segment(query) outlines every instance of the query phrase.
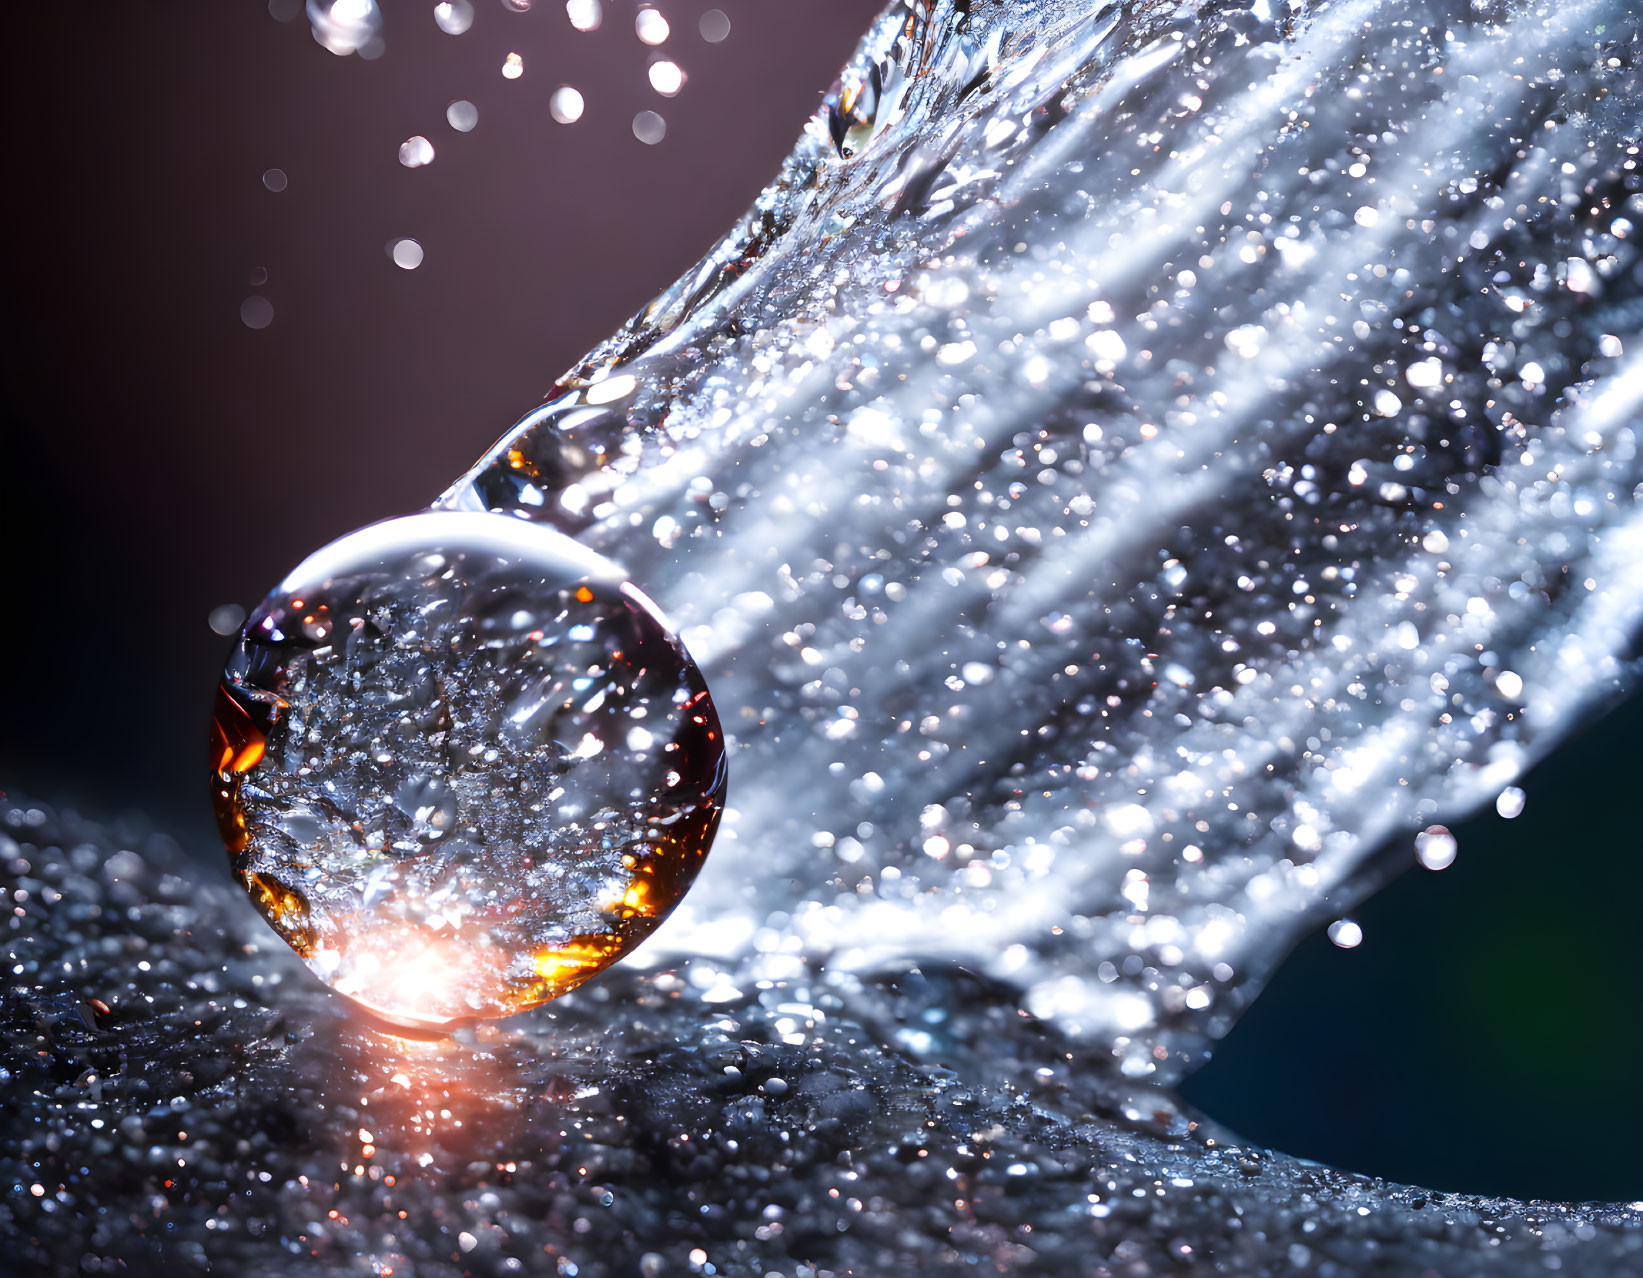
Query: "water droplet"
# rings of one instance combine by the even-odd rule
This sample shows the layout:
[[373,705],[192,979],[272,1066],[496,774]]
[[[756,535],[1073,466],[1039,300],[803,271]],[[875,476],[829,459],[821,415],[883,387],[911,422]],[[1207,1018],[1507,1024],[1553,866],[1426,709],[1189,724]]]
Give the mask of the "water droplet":
[[208,624],[215,633],[225,636],[237,634],[243,623],[246,615],[245,609],[238,604],[226,603],[212,609],[208,616]]
[[502,7],[509,12],[518,13],[528,12],[532,6],[533,0],[501,0]]
[[413,270],[420,266],[424,258],[424,249],[417,240],[409,238],[400,238],[390,242],[388,247],[389,255],[395,264],[405,270]]
[[416,135],[403,142],[398,149],[399,163],[408,168],[415,168],[425,166],[433,161],[435,154],[433,145],[426,137]]
[[268,299],[259,295],[252,295],[243,301],[240,308],[240,319],[247,328],[258,330],[268,327],[274,316],[274,307]]
[[659,10],[649,7],[641,7],[635,16],[635,30],[638,37],[645,44],[655,46],[664,43],[670,35],[670,27],[666,19]]
[[598,29],[602,19],[600,0],[567,0],[566,6],[567,16],[575,29],[586,32]]
[[284,23],[292,21],[303,12],[303,0],[268,0],[268,12],[276,21]]
[[1439,871],[1454,863],[1458,850],[1458,844],[1453,834],[1444,826],[1432,825],[1416,836],[1415,843],[1416,856],[1421,865],[1430,870]]
[[650,64],[648,75],[652,88],[661,95],[671,97],[677,94],[682,88],[686,78],[682,69],[674,61],[662,59]]
[[1406,379],[1412,387],[1425,390],[1437,389],[1443,384],[1444,368],[1442,361],[1434,356],[1414,363],[1406,370]]
[[332,53],[342,56],[358,53],[368,59],[380,55],[382,44],[380,33],[382,18],[375,0],[307,0],[307,13],[314,39]]
[[1328,937],[1338,948],[1349,949],[1357,947],[1363,941],[1363,931],[1359,924],[1349,919],[1342,919],[1330,924],[1327,930]]
[[655,145],[662,141],[666,133],[666,123],[662,116],[653,111],[643,110],[635,115],[632,126],[634,135],[640,141],[648,145]]
[[703,39],[709,43],[720,43],[728,37],[731,27],[730,19],[722,10],[716,8],[705,11],[699,21],[699,30]]
[[1525,792],[1520,787],[1512,786],[1504,789],[1497,798],[1496,805],[1497,813],[1504,819],[1514,819],[1520,815],[1524,809],[1526,798]]
[[465,133],[476,127],[479,115],[477,108],[472,102],[465,100],[455,100],[448,105],[446,113],[447,122],[454,130]]
[[562,124],[574,123],[582,117],[585,106],[583,95],[572,86],[561,86],[550,97],[549,109],[553,119]]
[[510,80],[518,79],[523,74],[523,60],[520,54],[516,52],[509,52],[506,57],[502,69],[503,77]]
[[288,184],[287,174],[280,168],[269,168],[262,175],[261,181],[265,188],[271,192],[278,193],[284,191]]
[[351,534],[305,560],[249,617],[220,684],[211,763],[219,821],[240,879],[266,918],[327,984],[393,1021],[433,1026],[511,1014],[563,993],[636,946],[688,889],[713,837],[723,799],[724,755],[720,729],[700,673],[648,601],[609,562],[544,526],[474,513],[429,512],[386,521]]
[[466,32],[471,26],[473,19],[473,9],[469,0],[443,0],[434,6],[434,20],[440,30],[450,35],[459,35]]

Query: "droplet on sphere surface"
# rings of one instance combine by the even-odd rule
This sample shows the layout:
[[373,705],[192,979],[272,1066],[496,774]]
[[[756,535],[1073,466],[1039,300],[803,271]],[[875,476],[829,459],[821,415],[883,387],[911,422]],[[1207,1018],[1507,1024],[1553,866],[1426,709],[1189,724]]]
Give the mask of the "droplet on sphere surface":
[[435,1029],[515,1013],[562,994],[627,953],[655,928],[688,889],[710,844],[724,803],[725,763],[721,731],[700,672],[655,610],[615,566],[551,529],[492,515],[444,511],[405,516],[359,530],[309,557],[249,617],[219,686],[211,762],[219,823],[240,880],[268,921],[325,983],[391,1022]]

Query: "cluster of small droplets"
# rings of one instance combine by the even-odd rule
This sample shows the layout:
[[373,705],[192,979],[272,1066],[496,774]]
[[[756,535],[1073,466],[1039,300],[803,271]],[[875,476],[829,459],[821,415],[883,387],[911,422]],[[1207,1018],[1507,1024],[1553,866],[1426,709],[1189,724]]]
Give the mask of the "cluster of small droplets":
[[[282,23],[305,13],[316,42],[334,54],[374,60],[385,53],[384,14],[374,0],[273,0],[269,12]],[[641,48],[648,51],[646,74],[651,91],[664,100],[678,96],[685,88],[689,77],[678,59],[666,50],[678,46],[675,30],[661,7],[641,3],[634,12],[633,33]],[[588,106],[585,92],[572,84],[560,84],[547,94],[547,112],[557,123],[571,125],[584,118]],[[473,28],[476,18],[473,0],[440,0],[432,6],[432,19],[441,32],[462,37]],[[396,144],[399,163],[409,169],[423,169],[435,161],[440,146],[425,133],[412,133]],[[607,18],[601,0],[564,0],[564,18],[575,32],[587,33],[599,30]],[[413,236],[395,236],[385,243],[386,258],[398,269],[414,271],[425,261],[425,247]],[[632,135],[647,146],[664,141],[668,123],[659,111],[645,106],[634,113]],[[471,100],[460,98],[449,101],[444,112],[445,124],[456,134],[470,133],[479,123],[479,111]],[[731,33],[731,19],[722,9],[710,8],[695,23],[701,39],[708,44],[722,43]],[[274,321],[274,307],[266,296],[254,293],[242,302],[240,316],[245,327],[262,330]],[[506,81],[520,81],[526,77],[526,54],[512,48],[500,59],[499,72]],[[284,192],[290,179],[284,170],[271,167],[261,177],[269,192]],[[512,14],[528,14],[536,7],[528,0],[502,0],[501,8]],[[265,274],[253,286],[267,283]]]

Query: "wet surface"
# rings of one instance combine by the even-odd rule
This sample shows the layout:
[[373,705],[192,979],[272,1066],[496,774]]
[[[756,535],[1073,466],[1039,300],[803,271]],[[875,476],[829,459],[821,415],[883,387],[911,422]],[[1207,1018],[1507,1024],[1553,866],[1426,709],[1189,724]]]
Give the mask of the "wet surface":
[[451,1043],[385,1038],[314,981],[231,886],[193,881],[173,841],[131,823],[112,828],[9,798],[1,812],[0,866],[11,903],[4,1012],[4,1235],[17,1272],[768,1275],[1009,1272],[1058,1274],[1281,1273],[1643,1273],[1643,1205],[1583,1208],[1439,1194],[1350,1175],[1239,1143],[1160,1091],[1124,1081],[1095,1053],[1020,1011],[1009,991],[963,970],[924,967],[868,978],[816,970],[742,989],[704,963],[640,975],[620,968],[553,1005]]

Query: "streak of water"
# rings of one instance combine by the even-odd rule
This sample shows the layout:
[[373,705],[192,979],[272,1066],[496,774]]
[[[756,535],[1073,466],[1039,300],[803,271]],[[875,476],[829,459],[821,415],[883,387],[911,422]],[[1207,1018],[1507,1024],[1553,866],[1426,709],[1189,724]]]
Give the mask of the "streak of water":
[[[769,190],[702,264],[596,351],[440,500],[443,507],[551,523],[623,565],[670,613],[715,690],[735,782],[718,855],[652,951],[720,954],[746,979],[790,975],[817,958],[844,969],[913,954],[959,960],[1022,987],[1028,1008],[1108,1046],[1130,1075],[1178,1074],[1226,1029],[1300,932],[1374,887],[1376,844],[1484,802],[1624,682],[1643,607],[1643,468],[1633,427],[1643,389],[1643,279],[1636,253],[1639,19],[1624,5],[1371,0],[1309,6],[907,0],[880,19]],[[529,867],[517,894],[478,879],[462,904],[489,920],[528,906],[546,951],[581,941],[550,919],[553,889],[586,850],[509,843],[557,793],[550,780],[587,757],[622,772],[621,736],[565,729],[590,680],[655,674],[628,641],[572,626],[609,655],[521,709],[507,662],[483,643],[482,687],[444,633],[469,611],[441,543],[391,609],[316,605],[359,592],[297,575],[252,618],[224,692],[273,699],[268,744],[217,753],[238,863],[281,902],[313,900],[312,886],[391,878],[390,846],[445,883],[450,862]],[[431,784],[411,761],[449,758],[464,698],[541,729],[516,761],[482,733],[457,751],[473,803],[414,843],[391,840],[376,816]],[[343,665],[322,707],[274,616],[318,627],[314,660]],[[439,895],[425,951],[484,941],[534,971],[495,930],[465,938]],[[398,652],[409,684],[360,690],[355,650]],[[558,640],[526,607],[513,613],[521,653]],[[614,804],[593,828],[649,830],[623,857],[664,831]],[[368,900],[328,903],[333,933],[356,936]],[[493,1006],[467,988],[441,1014]],[[473,571],[523,573],[506,555]]]
[[944,953],[1025,985],[1032,1009],[1109,1042],[1131,1072],[1175,1071],[1227,1027],[1298,934],[1375,886],[1368,856],[1386,834],[1478,806],[1623,686],[1643,604],[1638,260],[1639,17],[1631,5],[1364,1],[1318,5],[988,4],[895,7],[880,21],[771,189],[705,263],[595,353],[442,500],[558,523],[622,562],[667,608],[710,679],[732,740],[733,812],[698,890],[657,940],[674,948],[753,956],[752,972],[779,973],[799,949],[865,965],[896,953]]

